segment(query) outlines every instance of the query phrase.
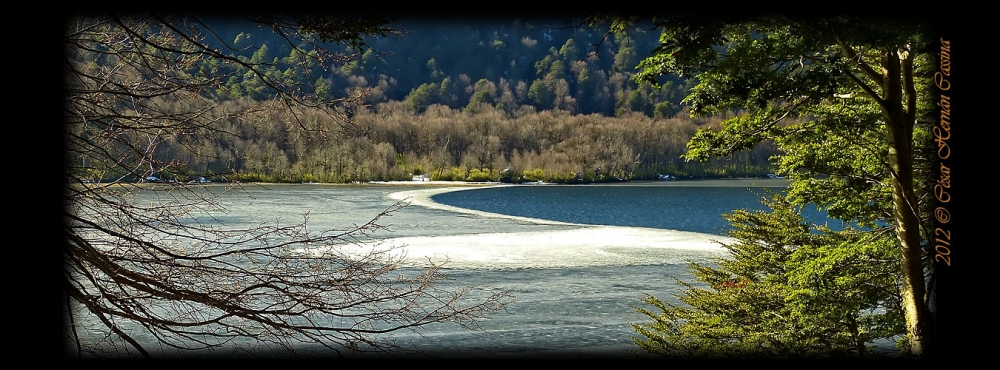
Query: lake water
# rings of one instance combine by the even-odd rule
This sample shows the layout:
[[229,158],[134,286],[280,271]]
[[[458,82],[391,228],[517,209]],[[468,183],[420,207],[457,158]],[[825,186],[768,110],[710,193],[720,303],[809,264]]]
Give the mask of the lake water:
[[[762,208],[758,200],[766,187],[779,191],[783,180],[732,180],[724,181],[689,181],[602,185],[530,185],[508,186],[390,185],[341,186],[321,185],[282,185],[248,186],[245,193],[238,192],[219,198],[229,211],[217,217],[220,222],[235,226],[271,222],[295,223],[308,214],[310,229],[340,229],[362,223],[401,200],[410,204],[382,220],[390,230],[375,236],[392,245],[402,246],[415,269],[429,260],[446,261],[449,288],[468,287],[484,292],[511,288],[515,301],[491,319],[481,322],[482,331],[468,331],[453,325],[436,324],[415,332],[398,332],[391,338],[425,356],[450,358],[471,357],[570,357],[635,358],[630,322],[645,322],[645,316],[634,312],[645,292],[667,300],[680,291],[673,278],[691,280],[686,265],[689,261],[705,262],[724,253],[718,242],[730,240],[721,235],[726,226],[720,215],[738,208]],[[823,218],[816,212],[810,217]]]

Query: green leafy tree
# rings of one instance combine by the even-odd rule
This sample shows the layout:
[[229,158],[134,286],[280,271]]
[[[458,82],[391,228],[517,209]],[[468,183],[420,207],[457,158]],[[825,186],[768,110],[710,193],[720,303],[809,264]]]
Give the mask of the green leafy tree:
[[930,163],[926,149],[929,123],[921,120],[931,106],[926,84],[920,81],[933,66],[929,58],[932,45],[927,26],[918,20],[875,19],[843,16],[797,18],[777,15],[750,15],[732,18],[676,14],[658,18],[656,25],[662,29],[661,46],[639,64],[638,80],[656,83],[660,77],[671,74],[696,78],[698,82],[685,100],[694,115],[707,115],[733,111],[745,112],[723,122],[720,130],[700,130],[688,145],[687,159],[707,160],[749,150],[761,142],[773,140],[783,154],[777,157],[780,172],[792,180],[788,198],[798,205],[813,203],[827,210],[830,216],[871,229],[870,233],[890,232],[897,238],[894,265],[898,267],[899,293],[907,330],[907,349],[914,355],[925,355],[932,343],[932,318],[927,302],[926,274],[932,269],[921,244],[921,235],[928,235],[929,215],[926,211],[926,183],[923,175]]
[[533,81],[528,90],[527,97],[532,104],[541,109],[549,109],[553,108],[553,103],[555,99],[555,94],[548,80],[541,79],[537,79]]
[[261,64],[270,61],[271,55],[270,50],[265,42],[254,52],[250,58],[250,63],[255,64]]
[[473,93],[465,109],[473,109],[482,104],[494,105],[497,99],[497,87],[493,82],[486,79],[481,79],[476,82],[473,88]]
[[659,354],[688,357],[738,357],[761,358],[868,356],[874,355],[873,340],[895,338],[905,334],[896,286],[898,282],[898,270],[893,237],[885,233],[872,233],[851,229],[835,231],[805,222],[798,208],[778,194],[762,201],[771,211],[752,211],[738,210],[723,217],[734,227],[727,233],[737,241],[723,245],[729,254],[708,264],[690,263],[698,284],[678,281],[685,289],[676,296],[679,305],[647,295],[643,301],[656,309],[638,309],[652,321],[631,326],[644,337],[634,339],[643,350]]
[[244,32],[240,32],[236,37],[233,42],[233,46],[237,48],[244,48],[250,45],[251,35]]
[[332,92],[333,86],[332,82],[329,79],[321,77],[315,81],[314,86],[314,92],[317,97],[321,99],[330,100],[333,98]]
[[580,53],[573,39],[569,38],[559,50],[559,54],[563,57],[565,62],[570,64],[580,59],[582,55]]
[[356,59],[351,61],[347,62],[342,65],[339,70],[340,74],[347,76],[351,76],[360,74],[363,70],[360,64]]
[[440,94],[440,87],[435,83],[426,83],[420,85],[409,94],[406,98],[406,103],[415,113],[421,113],[427,109],[427,107],[438,102]]
[[434,58],[430,58],[427,63],[426,66],[429,73],[429,78],[435,82],[445,76],[445,74],[439,70],[437,62]]

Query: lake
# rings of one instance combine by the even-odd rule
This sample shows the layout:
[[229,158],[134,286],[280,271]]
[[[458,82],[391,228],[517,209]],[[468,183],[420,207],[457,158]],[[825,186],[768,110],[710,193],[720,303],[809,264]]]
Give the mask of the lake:
[[[766,188],[780,192],[783,180],[748,180],[688,181],[595,185],[525,185],[457,186],[445,184],[411,185],[407,184],[350,186],[297,184],[279,185],[247,185],[246,190],[219,198],[228,211],[217,216],[218,222],[234,226],[267,222],[296,223],[308,215],[310,229],[339,229],[362,223],[401,200],[410,204],[381,220],[390,230],[376,235],[384,243],[403,246],[413,269],[424,265],[427,260],[445,261],[448,288],[470,287],[481,292],[511,288],[515,301],[490,320],[481,321],[481,331],[467,331],[454,325],[434,324],[416,332],[398,332],[391,337],[396,343],[413,348],[421,356],[450,358],[473,357],[558,357],[635,358],[631,322],[645,322],[645,316],[634,312],[646,292],[668,301],[680,289],[673,278],[691,280],[686,265],[690,261],[706,262],[725,253],[719,244],[726,226],[720,215],[738,208],[763,208],[758,201]],[[810,217],[823,220],[823,214],[814,212]]]

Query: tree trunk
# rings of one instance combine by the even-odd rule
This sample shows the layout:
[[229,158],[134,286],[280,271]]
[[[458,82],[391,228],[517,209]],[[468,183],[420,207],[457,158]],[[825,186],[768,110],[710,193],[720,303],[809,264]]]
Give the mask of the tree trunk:
[[902,276],[903,277],[901,291],[903,307],[906,318],[908,336],[911,342],[911,350],[914,355],[923,355],[928,335],[926,322],[928,317],[923,301],[925,292],[924,281],[924,271],[921,259],[922,253],[920,247],[919,220],[912,208],[916,203],[913,189],[912,168],[912,159],[908,151],[903,150],[909,141],[906,135],[901,132],[908,130],[888,124],[889,144],[889,159],[890,167],[896,175],[893,180],[893,209],[897,238],[900,244]]
[[[926,354],[930,340],[929,324],[929,314],[923,300],[925,292],[924,273],[920,243],[920,226],[913,180],[913,113],[904,108],[903,98],[904,90],[903,75],[901,71],[900,55],[893,52],[884,54],[883,65],[885,72],[883,83],[884,100],[883,115],[886,121],[889,165],[892,172],[893,215],[897,238],[900,244],[902,279],[901,294],[911,352],[915,356],[922,356]],[[904,55],[903,67],[912,67],[906,60],[910,56]],[[910,93],[908,88],[905,93]]]

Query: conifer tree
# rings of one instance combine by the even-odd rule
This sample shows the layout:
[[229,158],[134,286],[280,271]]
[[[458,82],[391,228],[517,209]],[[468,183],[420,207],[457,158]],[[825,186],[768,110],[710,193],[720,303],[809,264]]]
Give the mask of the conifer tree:
[[729,254],[710,263],[690,263],[696,282],[677,281],[686,289],[677,296],[678,304],[647,294],[643,301],[653,307],[636,309],[652,321],[631,325],[642,338],[635,338],[636,345],[648,352],[680,357],[773,358],[808,357],[864,357],[874,355],[874,341],[904,338],[906,333],[897,290],[898,279],[893,236],[889,233],[876,233],[850,228],[838,231],[805,222],[799,209],[777,193],[762,201],[771,211],[737,210],[723,217],[734,227],[728,233],[736,242],[723,245]]
[[643,301],[654,308],[637,308],[652,321],[631,325],[642,338],[634,338],[637,345],[647,352],[678,357],[775,358],[844,356],[861,357],[874,355],[874,340],[903,338],[906,333],[901,311],[899,294],[896,290],[898,261],[893,258],[894,246],[891,233],[873,233],[850,228],[838,231],[805,222],[799,209],[779,195],[773,194],[761,202],[772,211],[737,210],[723,217],[734,227],[728,233],[736,242],[724,245],[729,255],[705,264],[692,262],[690,266],[697,283],[678,281],[684,288],[676,303],[647,294]]
[[[926,249],[931,222],[928,171],[931,164],[930,135],[932,105],[927,78],[934,65],[930,55],[935,46],[929,26],[916,19],[876,19],[852,16],[800,17],[765,14],[705,18],[690,14],[676,14],[661,18],[655,23],[662,29],[661,46],[639,64],[638,79],[654,83],[669,73],[699,80],[685,101],[694,115],[708,115],[731,111],[743,112],[723,122],[720,129],[701,129],[688,144],[687,159],[702,160],[727,156],[749,149],[762,142],[775,142],[782,154],[776,157],[780,173],[790,178],[789,200],[798,205],[817,204],[832,217],[868,229],[870,233],[893,233],[896,247],[893,266],[897,266],[898,288],[907,329],[906,350],[914,356],[923,356],[933,348],[933,317],[928,305],[928,275],[934,271]],[[821,258],[836,256],[823,252]]]

